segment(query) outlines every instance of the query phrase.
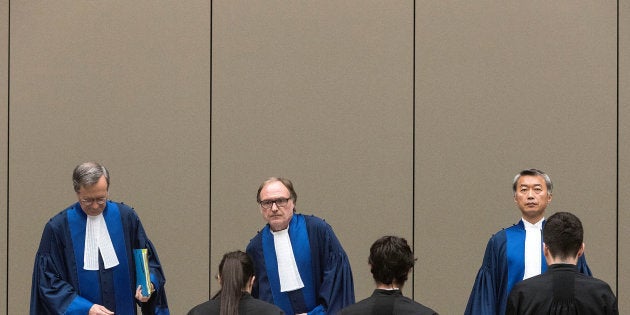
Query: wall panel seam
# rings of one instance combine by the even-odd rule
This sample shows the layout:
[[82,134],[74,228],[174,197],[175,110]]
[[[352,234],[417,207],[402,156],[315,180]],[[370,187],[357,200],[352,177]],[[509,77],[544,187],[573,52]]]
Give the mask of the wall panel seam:
[[620,11],[619,0],[617,0],[616,36],[616,88],[616,210],[616,259],[615,282],[615,295],[619,298],[619,258],[620,260],[619,251],[619,231],[620,233],[619,220],[620,216],[619,211],[619,200],[620,196],[619,192],[620,164],[620,137],[619,133],[620,117],[619,94],[619,77],[620,73],[619,66],[619,53],[620,49],[619,32],[619,23]]
[[[415,205],[415,199],[416,189],[415,185],[416,177],[416,125],[416,0],[413,0],[413,29],[412,33],[413,47],[412,51],[413,55],[412,68],[412,141],[412,236],[413,252],[415,253],[416,246],[415,233],[415,214],[416,210]],[[411,296],[415,301],[415,267],[411,279],[412,283],[411,288]]]
[[[214,1],[210,0],[210,26],[209,57],[209,100],[209,139],[208,137],[209,145],[209,159],[208,163],[209,167],[209,173],[208,210],[208,259],[207,257],[208,270],[212,270],[211,262],[212,252],[212,199],[212,132],[213,88],[212,90],[213,82],[213,29],[213,7]],[[208,272],[208,297],[210,300],[211,290],[212,272]]]
[[6,120],[7,124],[6,129],[6,194],[6,214],[5,212],[6,220],[6,235],[5,248],[6,252],[5,271],[5,314],[8,314],[9,306],[9,254],[10,250],[9,241],[10,220],[9,209],[9,199],[10,183],[9,179],[10,169],[9,165],[10,163],[9,155],[10,149],[10,106],[11,108],[10,99],[10,74],[11,62],[10,64],[11,57],[10,53],[11,41],[11,0],[7,1],[7,70],[7,99]]

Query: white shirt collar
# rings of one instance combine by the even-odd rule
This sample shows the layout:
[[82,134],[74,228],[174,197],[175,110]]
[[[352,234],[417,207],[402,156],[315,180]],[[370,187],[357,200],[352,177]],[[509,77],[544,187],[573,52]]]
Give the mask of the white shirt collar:
[[536,228],[540,230],[542,230],[542,223],[544,220],[544,216],[542,219],[537,222],[538,223],[533,224],[529,222],[523,218],[522,219],[522,220],[524,224],[525,229],[532,228]]

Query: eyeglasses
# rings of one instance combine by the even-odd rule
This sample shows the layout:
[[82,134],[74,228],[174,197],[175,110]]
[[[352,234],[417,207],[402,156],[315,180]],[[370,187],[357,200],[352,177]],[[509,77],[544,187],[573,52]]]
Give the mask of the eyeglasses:
[[103,205],[106,203],[107,197],[102,197],[98,198],[87,198],[81,199],[79,200],[81,204],[85,206],[91,206],[95,201],[97,205]]
[[278,198],[276,199],[266,200],[260,201],[260,206],[264,209],[268,210],[272,208],[272,206],[274,203],[279,207],[285,207],[290,199],[291,198]]

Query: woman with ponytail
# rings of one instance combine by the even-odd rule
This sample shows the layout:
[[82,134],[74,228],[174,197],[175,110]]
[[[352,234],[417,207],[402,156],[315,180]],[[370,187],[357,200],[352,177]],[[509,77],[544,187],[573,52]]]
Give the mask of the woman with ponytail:
[[217,277],[221,288],[219,292],[210,300],[195,307],[189,311],[188,315],[281,315],[285,313],[275,305],[256,299],[251,296],[251,290],[255,277],[253,263],[250,257],[244,251],[233,251],[225,254],[222,259],[219,265],[219,273]]

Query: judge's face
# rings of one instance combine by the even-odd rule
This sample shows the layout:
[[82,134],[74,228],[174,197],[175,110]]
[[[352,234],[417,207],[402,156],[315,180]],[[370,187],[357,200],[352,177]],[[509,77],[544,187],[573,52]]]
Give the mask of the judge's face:
[[108,187],[106,179],[103,175],[97,183],[91,186],[82,186],[77,193],[77,196],[82,209],[87,215],[94,216],[101,214],[104,210],[106,206],[106,202],[108,191]]
[[527,176],[522,176],[518,179],[514,196],[514,200],[519,208],[524,219],[531,223],[535,223],[543,218],[545,209],[550,202],[552,197],[547,188],[544,178],[540,176],[525,175]]
[[[260,196],[261,203],[259,206],[263,217],[269,224],[273,231],[279,231],[287,228],[294,212],[294,201],[290,197],[290,192],[281,181],[273,181],[265,185],[260,192]],[[287,200],[285,205],[283,200]]]

